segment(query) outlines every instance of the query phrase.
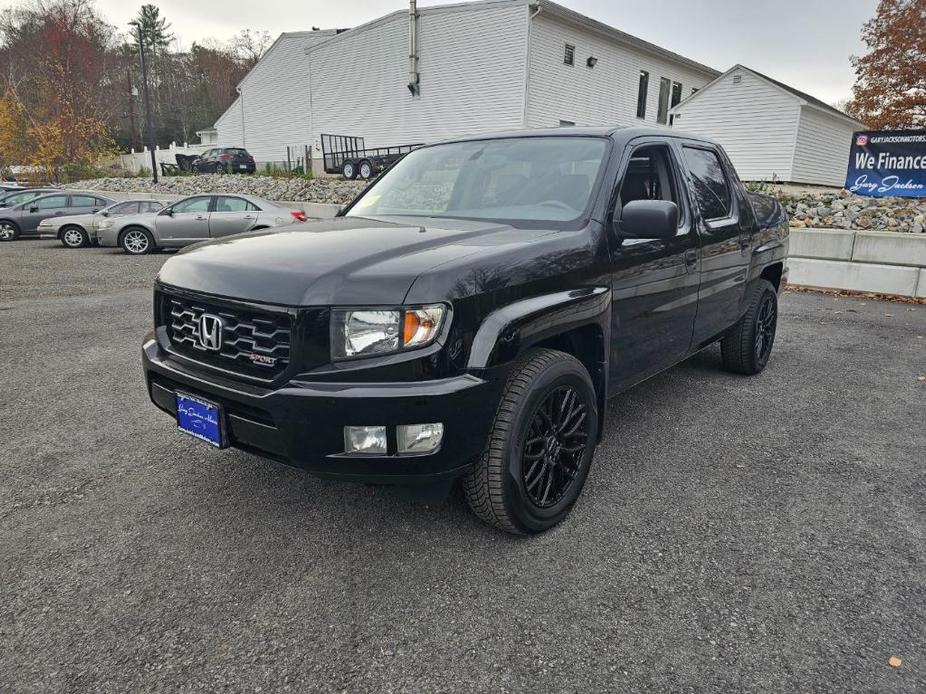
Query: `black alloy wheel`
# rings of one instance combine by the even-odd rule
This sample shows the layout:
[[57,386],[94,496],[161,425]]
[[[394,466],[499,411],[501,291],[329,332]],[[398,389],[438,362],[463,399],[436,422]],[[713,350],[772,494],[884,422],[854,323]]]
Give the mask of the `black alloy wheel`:
[[773,294],[765,293],[762,298],[757,317],[754,352],[757,362],[765,364],[769,359],[775,336],[777,321],[777,303]]
[[583,454],[588,441],[588,410],[582,398],[572,386],[564,385],[552,390],[537,408],[529,426],[522,457],[522,481],[528,497],[538,508],[548,508],[556,504],[564,495],[576,478],[581,466]]
[[777,330],[778,308],[776,287],[766,280],[760,279],[753,288],[744,314],[721,340],[721,352],[724,368],[735,373],[754,375],[760,373],[769,362]]
[[584,365],[572,355],[557,350],[542,348],[526,352],[511,369],[485,450],[461,480],[466,499],[473,512],[487,523],[512,534],[536,534],[552,528],[567,517],[581,492],[590,468],[598,436],[598,401],[595,388]]

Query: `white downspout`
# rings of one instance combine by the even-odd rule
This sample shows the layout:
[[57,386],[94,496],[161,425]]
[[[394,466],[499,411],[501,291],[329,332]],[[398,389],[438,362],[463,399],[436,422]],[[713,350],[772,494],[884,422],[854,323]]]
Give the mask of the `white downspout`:
[[536,8],[529,16],[527,29],[526,46],[524,86],[522,110],[522,128],[527,128],[529,88],[530,80],[531,54],[531,32],[533,21],[543,10],[539,3],[534,7]]
[[408,88],[413,96],[420,94],[418,64],[417,9],[416,0],[410,0],[409,9],[409,77]]

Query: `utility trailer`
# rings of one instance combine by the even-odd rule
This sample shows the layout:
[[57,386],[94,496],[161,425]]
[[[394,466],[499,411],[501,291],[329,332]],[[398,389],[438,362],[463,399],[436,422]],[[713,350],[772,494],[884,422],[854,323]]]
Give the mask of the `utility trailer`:
[[367,180],[380,173],[391,164],[422,145],[414,144],[367,149],[363,137],[326,134],[322,134],[321,139],[324,169],[326,173],[335,174],[340,173],[345,179],[354,179],[358,177]]

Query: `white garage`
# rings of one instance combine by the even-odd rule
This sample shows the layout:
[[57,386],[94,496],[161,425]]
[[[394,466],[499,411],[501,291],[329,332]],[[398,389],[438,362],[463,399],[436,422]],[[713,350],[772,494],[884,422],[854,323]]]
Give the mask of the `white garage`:
[[852,133],[866,128],[863,124],[822,101],[742,65],[736,65],[703,88],[685,99],[670,111],[674,127],[717,140],[725,148],[742,179],[755,181],[768,180],[842,187],[845,181]]

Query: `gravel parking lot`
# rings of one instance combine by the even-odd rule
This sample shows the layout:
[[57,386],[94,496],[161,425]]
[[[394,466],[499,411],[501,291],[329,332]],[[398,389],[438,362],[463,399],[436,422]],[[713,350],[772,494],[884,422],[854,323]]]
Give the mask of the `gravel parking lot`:
[[767,371],[753,380],[722,373],[715,347],[611,401],[608,431],[579,504],[565,525],[534,539],[512,538],[480,525],[458,495],[443,504],[422,506],[388,489],[322,481],[238,451],[218,452],[178,433],[172,421],[148,403],[140,368],[140,339],[151,323],[150,281],[167,255],[134,258],[106,249],[69,251],[48,240],[0,244],[0,621],[0,691],[93,691],[536,691],[840,691],[923,692],[926,680],[926,380],[926,307],[810,294],[785,294],[777,347]]

